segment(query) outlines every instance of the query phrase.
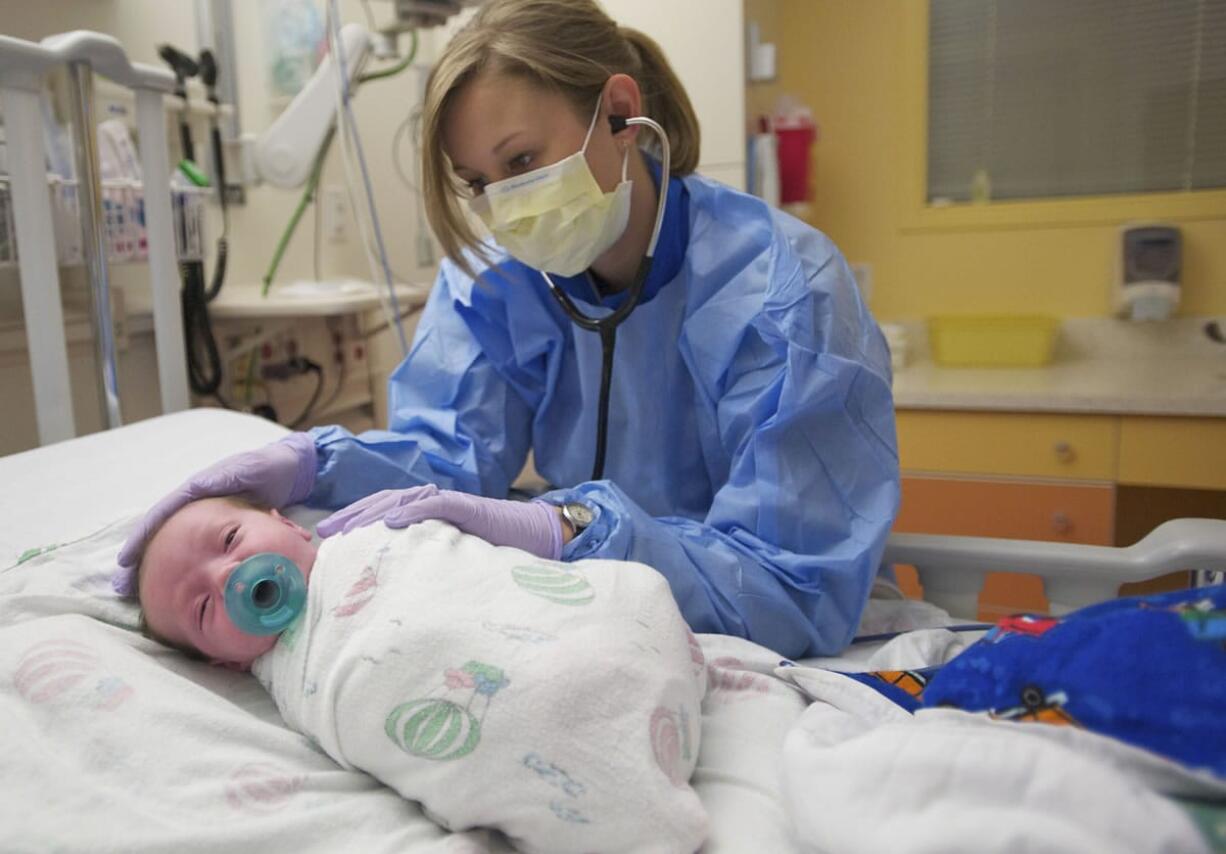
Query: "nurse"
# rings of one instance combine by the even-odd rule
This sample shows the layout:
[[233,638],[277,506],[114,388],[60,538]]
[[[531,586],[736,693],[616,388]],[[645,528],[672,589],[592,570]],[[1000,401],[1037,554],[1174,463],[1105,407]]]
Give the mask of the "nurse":
[[[182,503],[204,496],[242,493],[276,507],[298,502],[334,509],[364,499],[320,524],[321,536],[380,521],[393,527],[439,517],[483,538],[561,560],[600,558],[642,561],[664,574],[693,631],[738,634],[789,656],[834,654],[851,640],[875,576],[900,494],[888,350],[837,247],[821,233],[752,197],[693,173],[699,159],[699,127],[691,103],[658,46],[642,33],[618,26],[591,0],[491,0],[449,43],[430,76],[423,111],[423,187],[430,223],[446,254],[410,352],[389,381],[390,427],[354,436],[340,427],[317,428],[223,461],[195,476],[152,509],[120,553],[121,567],[133,568],[151,531]],[[531,449],[537,471],[557,488],[532,503],[506,499]],[[573,322],[570,311],[622,320],[614,333]],[[608,413],[603,452],[597,447],[603,384]],[[130,571],[116,575],[117,589],[130,588]],[[479,238],[473,220],[481,220],[494,239]]]

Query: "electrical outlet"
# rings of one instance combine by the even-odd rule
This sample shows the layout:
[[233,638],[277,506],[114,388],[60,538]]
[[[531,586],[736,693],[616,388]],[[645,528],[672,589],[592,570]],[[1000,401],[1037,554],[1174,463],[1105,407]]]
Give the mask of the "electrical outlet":
[[347,195],[344,188],[340,186],[327,186],[322,190],[318,203],[322,205],[322,228],[327,241],[335,243],[342,243],[348,241],[348,225],[349,211]]

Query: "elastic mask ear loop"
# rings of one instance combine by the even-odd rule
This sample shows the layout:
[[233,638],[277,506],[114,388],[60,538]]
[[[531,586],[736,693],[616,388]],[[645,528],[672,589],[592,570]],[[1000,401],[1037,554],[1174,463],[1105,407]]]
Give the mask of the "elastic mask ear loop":
[[580,153],[585,154],[593,132],[600,114],[601,99],[598,99],[598,102],[587,131],[583,145],[581,149]]

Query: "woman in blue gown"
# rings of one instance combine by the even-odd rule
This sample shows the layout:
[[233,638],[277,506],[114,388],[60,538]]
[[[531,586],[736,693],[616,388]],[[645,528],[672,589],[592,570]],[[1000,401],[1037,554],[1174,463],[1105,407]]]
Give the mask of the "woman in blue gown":
[[[838,248],[822,233],[750,196],[695,174],[700,136],[690,101],[657,45],[643,34],[618,26],[589,0],[492,0],[454,37],[433,69],[424,105],[423,156],[427,213],[446,254],[408,356],[389,379],[389,428],[354,435],[339,427],[318,428],[228,459],[197,475],[153,509],[120,553],[121,566],[135,567],[148,534],[181,503],[206,495],[245,493],[268,503],[338,508],[365,500],[320,527],[325,534],[381,519],[394,525],[436,516],[488,539],[565,560],[607,558],[641,561],[663,573],[693,630],[742,636],[789,656],[835,654],[853,637],[897,509],[899,486],[889,353]],[[602,336],[572,323],[548,280],[582,311],[600,317],[628,300],[652,240],[660,193],[667,194],[650,269],[633,310],[617,328],[608,395],[607,449],[600,479],[592,479],[602,375]],[[506,500],[531,449],[539,475],[557,487],[537,503]],[[662,144],[635,117],[652,117],[666,133],[671,169],[661,175]],[[493,239],[476,237],[472,217],[483,220]]]

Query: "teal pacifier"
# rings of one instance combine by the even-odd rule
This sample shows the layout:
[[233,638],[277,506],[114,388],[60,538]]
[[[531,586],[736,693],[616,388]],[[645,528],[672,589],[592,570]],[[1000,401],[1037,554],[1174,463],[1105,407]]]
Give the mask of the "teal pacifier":
[[256,635],[275,635],[287,628],[301,613],[306,599],[307,587],[301,571],[293,561],[283,555],[275,553],[260,553],[244,560],[231,573],[226,583],[224,599],[227,612],[234,625],[245,633]]

